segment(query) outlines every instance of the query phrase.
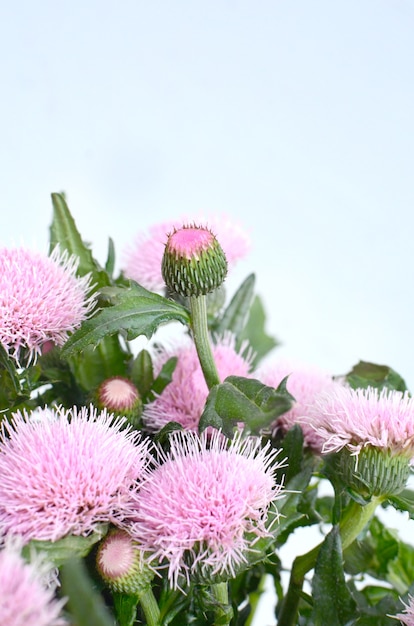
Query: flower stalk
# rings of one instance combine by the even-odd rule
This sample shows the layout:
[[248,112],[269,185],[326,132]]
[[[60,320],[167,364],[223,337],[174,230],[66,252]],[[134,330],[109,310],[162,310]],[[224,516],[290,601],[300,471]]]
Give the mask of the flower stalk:
[[205,294],[198,296],[193,296],[189,298],[191,317],[191,328],[193,337],[200,363],[206,383],[209,389],[220,383],[220,380],[213,355],[208,331],[207,316],[207,307]]
[[229,602],[228,587],[227,582],[220,582],[212,585],[211,589],[214,596],[217,601],[216,609],[215,614],[215,622],[214,626],[228,626],[230,623],[233,616],[233,611]]
[[161,623],[160,618],[160,610],[152,589],[150,585],[145,587],[145,588],[138,592],[138,598],[146,619],[147,626],[160,626]]

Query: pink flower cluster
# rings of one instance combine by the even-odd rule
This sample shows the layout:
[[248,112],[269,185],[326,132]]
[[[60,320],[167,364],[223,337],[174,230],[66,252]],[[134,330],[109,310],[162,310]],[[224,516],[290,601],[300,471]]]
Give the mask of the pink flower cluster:
[[77,258],[55,248],[50,257],[23,248],[11,249],[0,249],[0,344],[19,362],[22,351],[26,351],[29,363],[41,354],[43,345],[50,343],[62,347],[71,332],[78,328],[83,320],[87,317],[94,305],[94,299],[88,295],[91,288],[89,276],[77,277],[76,272],[79,263]]
[[118,525],[130,512],[130,497],[133,490],[138,488],[138,481],[147,462],[149,441],[141,438],[140,433],[125,426],[125,418],[115,418],[105,411],[98,413],[96,409],[83,407],[79,410],[51,409],[39,409],[31,414],[16,412],[11,422],[3,420],[0,433],[0,525],[3,531],[18,534],[27,542],[32,539],[54,541],[69,534],[86,535],[94,531],[99,523],[110,522]]
[[5,626],[65,626],[69,623],[62,617],[61,611],[66,599],[55,600],[56,580],[51,577],[49,567],[42,557],[36,556],[33,561],[27,562],[21,554],[21,547],[18,540],[10,536],[3,540],[0,550],[0,623]]

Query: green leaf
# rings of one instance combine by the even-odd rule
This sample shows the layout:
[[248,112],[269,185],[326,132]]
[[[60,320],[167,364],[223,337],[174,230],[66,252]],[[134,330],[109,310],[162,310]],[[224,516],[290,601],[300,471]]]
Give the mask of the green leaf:
[[130,363],[129,370],[129,375],[131,380],[136,386],[139,392],[141,399],[144,399],[150,391],[154,381],[153,365],[151,355],[147,350],[143,349],[137,355]]
[[16,366],[16,364],[10,357],[5,349],[1,343],[0,345],[0,368],[3,368],[7,373],[14,390],[16,394],[20,394],[21,388],[20,381]]
[[163,365],[159,374],[153,383],[150,394],[149,398],[150,402],[156,396],[153,394],[161,394],[167,385],[171,382],[174,371],[176,367],[178,361],[178,357],[171,357]]
[[109,277],[112,277],[114,271],[115,263],[115,248],[114,243],[112,238],[109,238],[108,245],[108,250],[107,259],[105,265],[105,270]]
[[388,497],[387,502],[385,502],[383,506],[387,506],[387,503],[391,503],[394,507],[396,509],[403,512],[408,512],[410,518],[414,520],[414,491],[410,489],[405,489],[398,494],[393,495]]
[[41,552],[46,554],[49,561],[58,567],[73,558],[78,558],[85,557],[96,543],[102,539],[106,535],[108,528],[108,524],[102,524],[91,534],[86,537],[82,536],[68,535],[54,542],[50,541],[32,540],[23,548],[23,554],[27,550],[28,555],[32,546],[37,552]]
[[370,386],[380,389],[385,388],[391,390],[406,391],[407,387],[405,381],[397,372],[387,365],[381,365],[364,361],[359,361],[346,376],[346,380],[352,388],[366,388]]
[[119,626],[134,626],[136,618],[139,599],[138,595],[132,595],[124,593],[119,593],[113,592],[112,596],[114,603],[114,608]]
[[78,274],[82,276],[91,272],[93,284],[101,286],[109,284],[110,282],[106,274],[95,260],[89,247],[83,242],[67,204],[64,195],[60,193],[52,193],[53,215],[53,219],[50,228],[50,252],[59,244],[61,250],[67,250],[70,255],[76,255],[79,259]]
[[344,626],[355,617],[356,604],[346,584],[342,562],[342,548],[338,525],[334,526],[325,539],[320,549],[316,564],[312,585],[312,593],[314,601],[313,617],[315,626]]
[[245,326],[253,298],[255,281],[255,275],[251,273],[245,280],[234,295],[219,321],[214,328],[215,332],[220,336],[227,330],[231,331],[237,338]]
[[200,433],[209,426],[220,429],[230,438],[233,434],[233,427],[239,423],[243,422],[253,434],[259,434],[262,429],[270,425],[277,417],[291,408],[294,400],[285,388],[280,389],[267,386],[256,379],[233,376],[229,376],[220,384],[215,386],[210,390],[205,407],[200,419],[199,426]]
[[68,597],[68,602],[65,607],[68,611],[74,623],[78,626],[114,626],[114,619],[105,604],[104,600],[94,585],[89,575],[84,561],[80,559],[71,559],[62,566],[60,571],[61,589],[63,595]]
[[128,288],[112,288],[113,298],[116,304],[103,308],[93,317],[83,323],[80,329],[71,336],[62,349],[62,355],[66,357],[81,351],[88,345],[97,345],[105,336],[121,332],[126,335],[127,340],[131,340],[141,335],[145,335],[149,339],[160,325],[173,321],[178,321],[185,325],[190,325],[190,316],[188,310],[182,306],[157,294],[153,293],[134,283]]
[[252,304],[247,322],[243,330],[238,339],[238,346],[239,348],[244,340],[248,341],[254,352],[252,367],[256,368],[260,361],[272,350],[280,343],[273,337],[268,335],[265,330],[265,324],[266,318],[264,309],[260,297],[256,296]]

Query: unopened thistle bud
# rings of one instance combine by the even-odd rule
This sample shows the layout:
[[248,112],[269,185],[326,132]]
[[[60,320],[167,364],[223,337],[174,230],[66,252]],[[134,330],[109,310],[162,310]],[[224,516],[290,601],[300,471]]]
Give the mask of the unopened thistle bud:
[[96,401],[98,408],[102,409],[106,408],[111,413],[118,416],[126,416],[133,425],[137,425],[139,419],[142,411],[142,402],[137,388],[129,379],[121,376],[114,376],[103,381],[96,392]]
[[117,529],[109,532],[107,536],[103,539],[98,549],[96,559],[97,570],[102,578],[111,590],[119,593],[134,594],[138,595],[149,586],[154,576],[154,572],[148,565],[143,551],[139,548],[139,544],[125,530]]
[[208,228],[194,225],[186,225],[179,229],[175,229],[168,237],[162,261],[162,272],[163,278],[169,290],[185,297],[196,297],[210,293],[222,285],[227,273],[227,260],[222,248],[215,236]]

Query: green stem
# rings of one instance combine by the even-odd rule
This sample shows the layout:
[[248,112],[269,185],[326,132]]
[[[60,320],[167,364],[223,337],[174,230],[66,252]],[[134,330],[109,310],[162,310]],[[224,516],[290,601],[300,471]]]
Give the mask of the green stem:
[[189,298],[191,317],[191,324],[193,337],[200,363],[207,385],[209,389],[220,383],[219,377],[213,355],[209,336],[207,320],[207,315],[206,296],[202,295],[197,297],[194,296]]
[[266,582],[266,575],[262,575],[258,586],[256,590],[249,594],[249,598],[251,610],[247,619],[245,626],[251,626],[254,619],[257,608],[261,597],[265,590]]
[[223,582],[212,585],[212,592],[215,597],[217,601],[215,622],[221,626],[228,626],[230,623],[233,616],[233,611],[229,602],[228,587],[227,582]]
[[147,626],[160,626],[160,610],[150,585],[145,588],[139,594],[139,600],[144,613],[145,614]]
[[[293,563],[288,590],[282,605],[278,620],[278,626],[294,626],[296,623],[297,613],[305,576],[309,571],[315,567],[316,562],[322,542],[307,553],[296,557]],[[352,500],[344,513],[343,517],[339,525],[342,544],[342,549],[345,550],[359,535],[371,519],[377,507],[383,499],[379,497],[373,497],[370,502],[363,506]]]

